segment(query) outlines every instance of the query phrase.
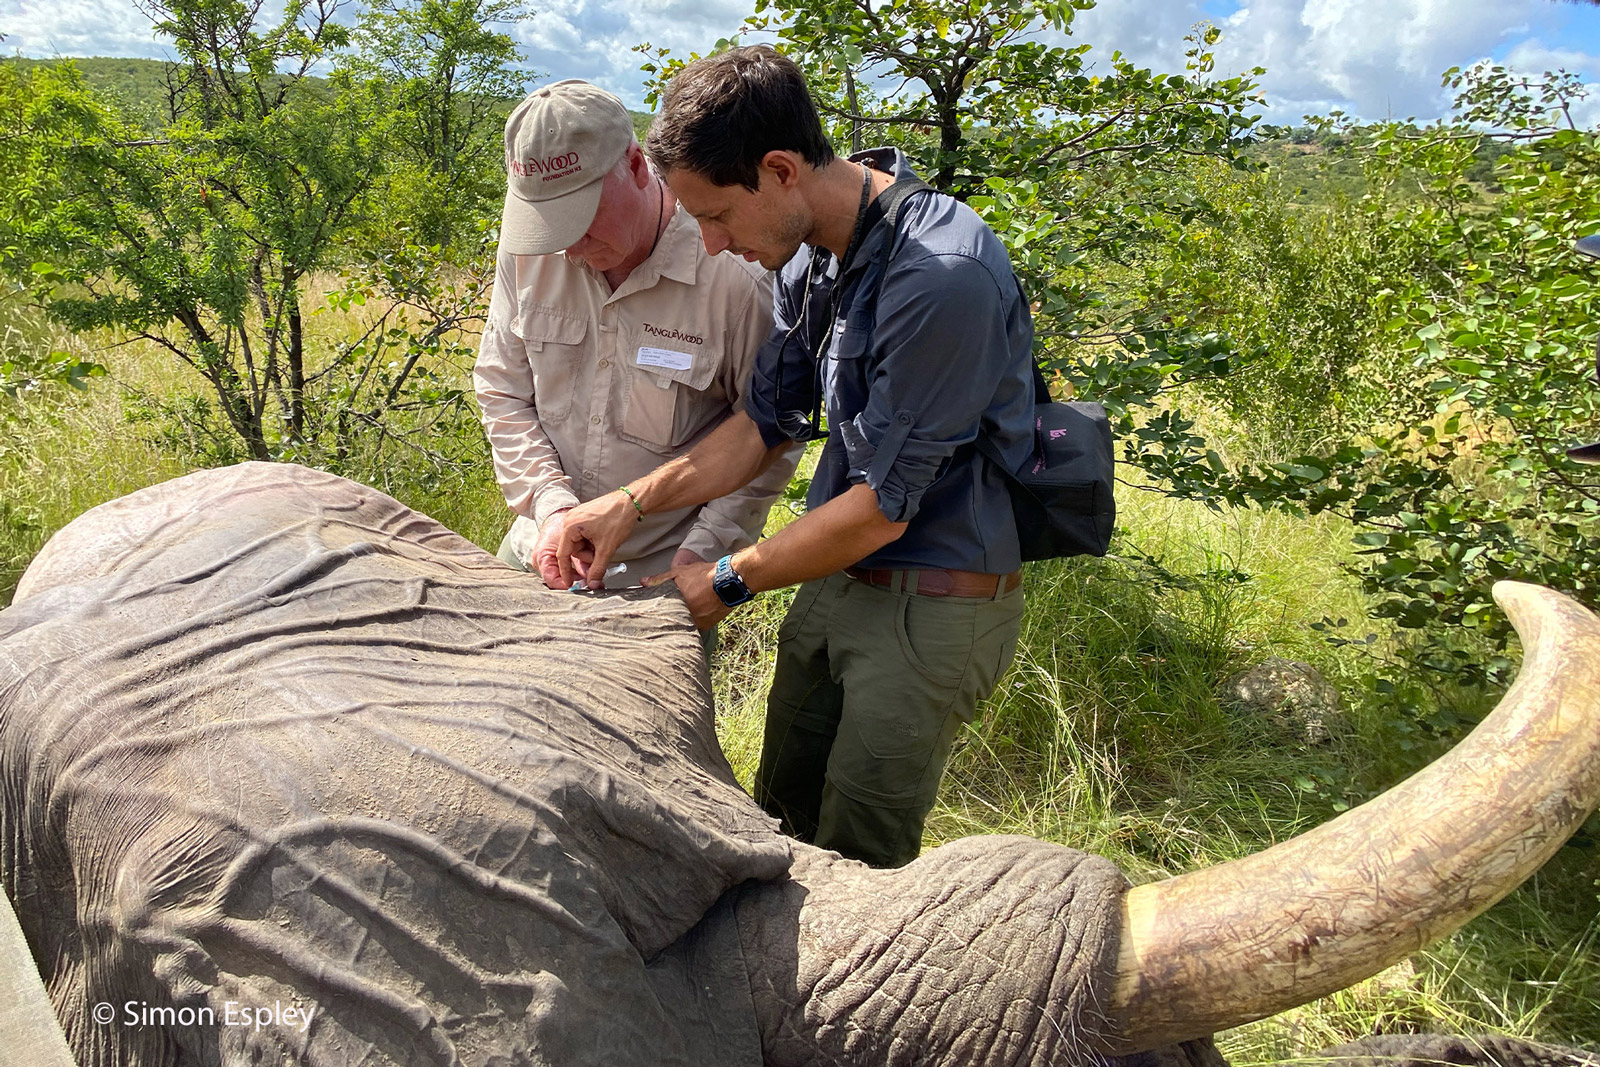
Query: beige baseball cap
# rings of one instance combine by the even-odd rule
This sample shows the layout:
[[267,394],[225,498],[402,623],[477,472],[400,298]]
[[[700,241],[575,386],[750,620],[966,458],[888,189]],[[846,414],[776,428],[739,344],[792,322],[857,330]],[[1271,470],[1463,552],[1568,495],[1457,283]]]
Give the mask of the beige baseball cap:
[[500,250],[513,254],[536,255],[558,252],[577,242],[590,227],[598,207],[604,177],[623,155],[634,138],[632,120],[617,97],[583,80],[570,79],[536,89],[510,115],[505,126],[505,159],[507,189],[500,234]]

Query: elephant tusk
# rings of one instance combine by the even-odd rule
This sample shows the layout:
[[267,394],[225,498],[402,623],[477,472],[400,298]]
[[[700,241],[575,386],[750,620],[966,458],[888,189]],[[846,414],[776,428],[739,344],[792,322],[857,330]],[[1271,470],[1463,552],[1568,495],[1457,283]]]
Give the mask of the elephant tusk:
[[1523,670],[1496,709],[1451,752],[1377,798],[1308,832],[1249,857],[1131,889],[1124,898],[1118,969],[1105,1051],[1124,1054],[1206,1035],[1289,1009],[1363,980],[1454,931],[1505,896],[1553,855],[1600,802],[1600,619],[1562,594],[1530,585],[1500,581],[1493,591],[1525,645]]

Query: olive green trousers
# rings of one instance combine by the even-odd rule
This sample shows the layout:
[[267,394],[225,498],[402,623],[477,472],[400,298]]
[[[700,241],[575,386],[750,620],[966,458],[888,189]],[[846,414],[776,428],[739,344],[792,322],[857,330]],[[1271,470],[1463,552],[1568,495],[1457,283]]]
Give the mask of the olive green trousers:
[[934,801],[956,731],[970,721],[1012,661],[1023,608],[1021,588],[991,598],[930,597],[866,584],[841,574],[802,585],[782,625],[755,796],[789,835],[879,867],[903,866],[919,855],[923,825]]

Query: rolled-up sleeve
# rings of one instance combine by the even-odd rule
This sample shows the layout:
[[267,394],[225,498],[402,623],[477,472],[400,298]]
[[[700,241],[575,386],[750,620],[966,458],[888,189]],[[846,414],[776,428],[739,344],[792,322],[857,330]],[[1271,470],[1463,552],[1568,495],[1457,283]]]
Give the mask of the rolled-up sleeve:
[[1014,357],[1008,342],[1004,292],[989,268],[973,257],[953,253],[929,254],[896,265],[882,283],[874,322],[848,323],[837,343],[842,355],[851,343],[872,344],[877,362],[866,405],[859,415],[839,425],[851,483],[865,483],[875,491],[881,512],[892,522],[908,522],[917,514],[923,494],[942,473],[957,449],[977,438],[984,414]]

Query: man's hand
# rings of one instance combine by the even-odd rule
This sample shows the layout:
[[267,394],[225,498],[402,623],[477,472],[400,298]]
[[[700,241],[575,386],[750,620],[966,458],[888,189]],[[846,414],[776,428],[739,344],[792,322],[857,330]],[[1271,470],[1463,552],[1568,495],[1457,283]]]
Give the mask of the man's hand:
[[700,563],[710,563],[714,561],[708,560],[691,550],[680,548],[675,554],[670,564],[673,568]]
[[[670,581],[676,583],[692,614],[696,628],[702,631],[710,629],[733,610],[723,603],[711,585],[716,568],[702,560],[693,563],[675,564],[670,571],[646,577],[641,584],[651,587]],[[685,554],[681,549],[679,555]]]
[[[619,490],[579,505],[565,514],[561,538],[556,550],[561,579],[569,586],[578,579],[584,579],[590,589],[602,589],[605,570],[615,552],[633,531],[638,521],[638,512],[626,494]],[[586,561],[585,570],[578,566]]]
[[566,590],[572,583],[570,579],[563,578],[558,557],[565,516],[572,508],[564,508],[554,512],[549,516],[540,532],[534,548],[533,559],[529,561],[533,569],[538,573],[549,589]]

